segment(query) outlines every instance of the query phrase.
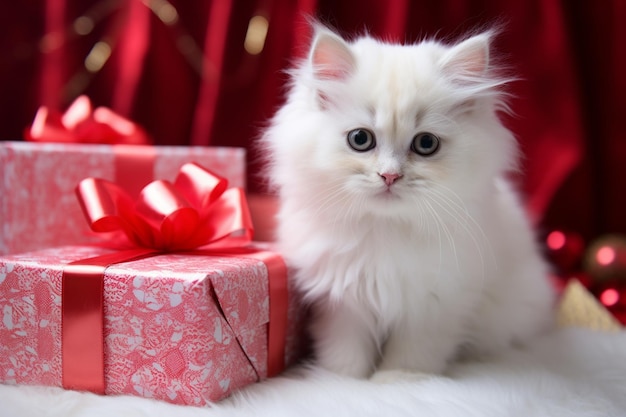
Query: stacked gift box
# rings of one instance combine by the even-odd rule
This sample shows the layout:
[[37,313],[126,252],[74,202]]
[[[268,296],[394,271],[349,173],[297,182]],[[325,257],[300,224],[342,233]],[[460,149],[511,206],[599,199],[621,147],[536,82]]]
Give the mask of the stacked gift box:
[[[121,184],[136,194],[142,186],[154,179],[173,179],[178,169],[186,162],[194,161],[227,178],[231,187],[243,187],[245,183],[245,149],[233,148],[105,145],[16,142],[1,142],[0,147],[0,225],[0,254],[15,253],[68,244],[91,243],[98,242],[102,238],[92,233],[84,219],[73,190],[82,179],[92,177],[107,179]],[[133,174],[123,174],[130,170]]]
[[[299,358],[303,343],[302,309],[296,294],[288,288],[287,271],[281,257],[266,246],[251,241],[252,230],[243,192],[245,173],[245,150],[236,148],[180,147],[115,144],[83,144],[67,143],[3,142],[0,146],[0,370],[1,383],[49,385],[108,394],[130,394],[182,404],[204,405],[221,399],[251,383],[276,375]],[[169,209],[157,206],[173,199],[186,206],[164,214]],[[102,188],[85,190],[84,179]],[[186,173],[200,176],[190,182]]]
[[[104,281],[104,393],[109,394],[131,394],[183,404],[204,405],[229,395],[232,391],[268,376],[268,337],[270,297],[268,289],[268,268],[255,258],[217,256],[179,253],[161,255],[107,267]],[[70,262],[110,252],[105,249],[87,246],[67,246],[0,258],[0,304],[2,308],[2,325],[0,329],[0,380],[5,383],[63,386],[61,286],[62,268]],[[299,313],[295,298],[290,296],[284,343],[284,365],[295,362],[300,349],[298,334]]]

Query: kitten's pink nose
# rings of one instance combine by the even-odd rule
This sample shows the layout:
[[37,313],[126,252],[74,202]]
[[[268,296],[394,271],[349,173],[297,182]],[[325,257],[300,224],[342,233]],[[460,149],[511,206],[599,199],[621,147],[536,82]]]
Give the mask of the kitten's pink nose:
[[381,173],[383,174],[378,174],[384,179],[386,186],[390,186],[397,180],[402,177],[402,176],[396,173]]

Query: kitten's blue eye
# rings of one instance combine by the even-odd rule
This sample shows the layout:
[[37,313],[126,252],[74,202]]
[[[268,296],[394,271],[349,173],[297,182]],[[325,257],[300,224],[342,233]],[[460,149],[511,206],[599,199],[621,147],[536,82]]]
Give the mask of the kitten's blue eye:
[[360,152],[364,152],[373,149],[376,145],[374,134],[368,130],[360,128],[352,130],[348,133],[347,138],[348,143],[353,150]]
[[422,156],[430,156],[436,153],[439,149],[440,143],[440,139],[436,135],[427,132],[423,132],[416,135],[413,139],[411,146],[411,150],[416,153]]

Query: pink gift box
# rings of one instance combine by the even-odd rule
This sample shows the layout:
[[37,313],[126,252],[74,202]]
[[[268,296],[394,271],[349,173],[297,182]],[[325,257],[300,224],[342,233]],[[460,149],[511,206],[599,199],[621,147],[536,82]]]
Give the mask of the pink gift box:
[[[237,389],[267,377],[269,302],[267,267],[259,260],[242,257],[210,256],[186,253],[159,255],[136,261],[115,264],[107,268],[104,277],[104,366],[106,394],[128,394],[159,399],[178,404],[203,405],[219,400]],[[9,384],[29,384],[62,386],[62,345],[61,295],[62,269],[67,263],[111,252],[107,249],[85,246],[70,246],[0,257],[0,381]],[[285,364],[293,363],[302,351],[301,322],[303,312],[296,296],[290,292],[285,350]]]
[[[101,240],[90,231],[75,197],[74,188],[83,178],[94,177],[110,180],[122,186],[127,186],[139,177],[145,177],[144,183],[135,185],[135,191],[153,179],[174,179],[180,167],[186,162],[195,162],[228,179],[231,187],[245,187],[245,150],[241,148],[199,147],[139,146],[13,142],[0,142],[0,254],[17,253],[64,245],[90,244]],[[148,163],[125,165],[120,163],[129,149],[134,153],[154,155]]]

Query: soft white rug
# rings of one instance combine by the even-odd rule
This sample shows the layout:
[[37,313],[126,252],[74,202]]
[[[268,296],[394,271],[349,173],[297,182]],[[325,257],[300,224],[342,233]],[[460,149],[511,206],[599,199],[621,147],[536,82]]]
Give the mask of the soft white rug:
[[292,370],[285,376],[254,385],[233,397],[210,408],[183,407],[136,397],[107,397],[63,390],[56,388],[0,385],[0,416],[31,417],[49,416],[60,417],[112,416],[121,417],[150,416],[184,417],[243,416],[448,416],[454,417],[475,416],[553,416],[557,417],[578,416],[626,416],[626,331],[619,333],[604,333],[580,329],[563,329],[538,341],[526,351],[509,352],[483,363],[456,364],[448,375],[413,381],[401,381],[384,384],[344,379],[319,370],[303,368]]

